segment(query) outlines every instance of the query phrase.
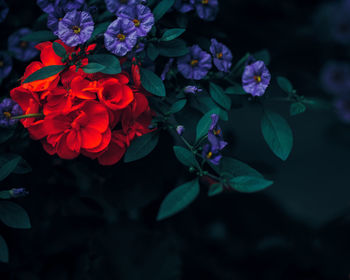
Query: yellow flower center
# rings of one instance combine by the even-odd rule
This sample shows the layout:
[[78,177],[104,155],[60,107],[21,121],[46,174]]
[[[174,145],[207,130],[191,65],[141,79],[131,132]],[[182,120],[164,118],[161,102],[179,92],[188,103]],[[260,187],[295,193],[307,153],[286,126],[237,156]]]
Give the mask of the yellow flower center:
[[139,27],[141,22],[137,19],[135,19],[133,20],[135,27]]
[[214,135],[219,135],[221,132],[221,130],[219,129],[217,130],[213,130]]
[[258,83],[260,83],[262,81],[261,76],[254,76],[254,80]]
[[20,46],[22,48],[26,48],[28,46],[28,42],[24,41],[21,41]]
[[208,158],[206,159],[210,159],[213,155],[213,153],[211,152],[209,152],[206,157]]
[[10,117],[11,119],[11,113],[9,112],[3,112],[4,116],[9,119]]
[[202,0],[202,4],[205,5],[207,5],[209,2],[209,0]]
[[221,52],[222,53],[217,53],[216,56],[219,60],[220,59],[223,57],[223,53]]
[[117,37],[120,41],[124,41],[126,38],[127,37],[123,34],[118,34]]
[[57,20],[61,21],[63,18],[61,17]]
[[73,28],[72,28],[74,33],[77,34],[79,34],[81,32],[81,28],[77,26],[73,26]]
[[199,61],[195,59],[191,61],[191,66],[196,66],[197,65]]

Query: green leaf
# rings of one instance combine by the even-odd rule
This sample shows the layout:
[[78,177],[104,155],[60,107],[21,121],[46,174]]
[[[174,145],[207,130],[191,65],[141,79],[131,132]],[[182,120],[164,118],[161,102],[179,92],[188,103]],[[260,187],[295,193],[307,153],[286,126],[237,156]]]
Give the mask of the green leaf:
[[36,42],[38,43],[46,41],[52,41],[56,39],[57,37],[50,31],[42,30],[44,31],[38,31],[30,33],[26,35],[21,38],[22,41],[32,42]]
[[144,157],[145,157],[151,153],[154,149],[158,143],[159,140],[159,136],[158,131],[155,131],[136,138],[136,139],[132,141],[130,146],[127,151],[124,158],[124,162],[128,163],[129,162],[135,161]]
[[98,63],[92,62],[88,64],[82,68],[84,72],[90,74],[100,72],[104,69],[105,69],[105,66],[102,65]]
[[291,83],[287,78],[279,76],[278,78],[277,76],[277,82],[280,88],[287,93],[293,93],[293,87]]
[[208,192],[208,196],[212,197],[213,196],[217,195],[223,192],[224,190],[224,188],[222,184],[220,183],[216,183],[218,184],[214,184],[210,185]]
[[196,159],[194,154],[192,152],[185,148],[178,146],[173,146],[174,152],[178,160],[184,165],[190,167],[195,167],[198,169],[200,168],[199,164]]
[[0,220],[6,225],[13,228],[22,229],[27,229],[31,228],[30,220],[28,215],[26,211],[19,205],[15,203],[8,201],[0,201]]
[[161,0],[154,9],[153,12],[154,17],[156,21],[160,20],[163,16],[174,4],[175,0]]
[[189,50],[187,46],[186,45],[185,41],[184,41],[180,39],[176,39],[171,41],[165,42],[160,42],[159,45],[159,52],[161,56],[170,57],[180,57],[185,55],[188,54]]
[[186,30],[187,29],[178,28],[174,28],[176,29],[169,29],[165,31],[160,39],[160,41],[170,41],[175,39],[183,34]]
[[54,51],[59,57],[63,58],[65,57],[67,53],[65,48],[60,44],[56,42],[54,42],[52,46],[53,46]]
[[262,133],[266,142],[270,148],[276,156],[283,160],[287,159],[292,149],[293,143],[293,136],[292,131],[288,123],[283,117],[276,113],[269,111],[265,111],[262,119],[261,124]]
[[8,263],[9,258],[8,247],[5,240],[4,239],[0,234],[0,262]]
[[264,62],[267,65],[269,65],[271,60],[270,54],[268,50],[264,49],[260,51],[253,54],[253,56],[254,56],[256,60],[260,60]]
[[159,55],[159,51],[155,46],[154,44],[150,43],[148,46],[147,50],[147,54],[149,58],[153,61],[156,60],[156,59]]
[[230,180],[229,183],[232,188],[237,191],[245,193],[251,193],[259,191],[265,189],[273,184],[273,181],[270,181],[260,177],[248,176],[238,176],[240,177],[235,177]]
[[7,141],[14,135],[15,129],[11,128],[0,128],[0,144],[5,143]]
[[106,21],[107,22],[103,22],[95,26],[94,30],[91,36],[90,41],[94,40],[98,35],[105,33],[105,32],[110,24],[112,22]]
[[9,153],[7,154],[2,154],[0,157],[0,166],[2,166],[4,165],[8,162],[17,158],[20,157],[20,161],[19,162],[15,168],[11,173],[20,174],[24,174],[28,173],[32,171],[32,169],[28,163],[20,156],[16,154]]
[[299,102],[295,102],[297,103],[292,103],[290,107],[290,115],[293,116],[303,113],[306,111],[306,107],[303,103]]
[[247,94],[244,90],[241,85],[237,84],[237,85],[232,86],[226,89],[225,92],[226,94],[235,95],[245,95]]
[[44,67],[33,73],[28,77],[27,78],[23,83],[29,83],[34,81],[41,80],[48,78],[57,74],[61,72],[65,69],[65,66],[63,65],[50,65],[52,66],[48,66]]
[[88,56],[88,60],[90,64],[91,63],[93,62],[104,66],[105,68],[98,72],[100,72],[104,74],[108,74],[112,75],[121,73],[121,68],[119,60],[116,56],[108,54],[96,54],[94,55]]
[[305,98],[301,101],[305,104],[310,108],[312,109],[321,110],[327,110],[332,108],[331,103],[330,103],[325,100],[318,98]]
[[185,99],[184,99],[176,101],[171,107],[170,110],[171,113],[177,113],[181,111],[185,106],[187,102],[187,100]]
[[226,176],[223,174],[229,174],[229,177],[246,176],[263,177],[258,171],[251,167],[247,164],[233,158],[229,157],[223,157],[220,162],[219,170],[216,170],[218,174],[222,175],[224,177]]
[[213,83],[210,83],[210,95],[215,102],[219,105],[228,110],[231,108],[231,99],[227,96],[225,94],[223,90],[217,85]]
[[21,160],[22,158],[19,156],[17,156],[3,164],[0,169],[0,181],[1,181],[8,177],[16,168],[18,164]]
[[162,80],[154,73],[152,71],[142,68],[141,69],[141,83],[144,88],[145,89],[149,92],[157,96],[163,97],[166,96],[166,92],[165,87]]
[[200,139],[208,133],[210,126],[212,122],[211,115],[214,114],[219,114],[219,108],[214,108],[205,114],[199,121],[196,128],[196,141],[200,140]]
[[192,203],[199,194],[200,190],[198,179],[194,180],[186,183],[178,187],[172,191],[166,196],[161,205],[158,213],[157,220],[162,220],[174,215],[179,212]]

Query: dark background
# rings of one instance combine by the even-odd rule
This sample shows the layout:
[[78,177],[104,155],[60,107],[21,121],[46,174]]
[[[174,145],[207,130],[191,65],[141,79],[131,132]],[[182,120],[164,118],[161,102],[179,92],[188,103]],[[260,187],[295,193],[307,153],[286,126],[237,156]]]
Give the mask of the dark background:
[[[229,151],[234,157],[250,164],[276,182],[270,189],[257,194],[228,193],[208,199],[204,185],[202,194],[191,207],[172,218],[156,223],[155,218],[161,201],[167,193],[190,175],[176,160],[172,152],[172,138],[166,134],[162,135],[162,143],[148,158],[132,164],[120,163],[112,167],[101,167],[95,162],[82,158],[72,161],[65,161],[46,155],[39,142],[19,140],[12,145],[32,166],[33,172],[24,176],[11,175],[0,187],[15,186],[27,187],[31,195],[18,201],[30,214],[32,225],[31,230],[12,230],[0,225],[0,231],[10,247],[10,264],[0,264],[0,279],[28,280],[99,279],[150,279],[154,280],[191,279],[270,279],[309,279],[349,279],[350,267],[349,163],[350,153],[350,127],[340,123],[332,110],[324,111],[309,111],[302,115],[287,118],[294,131],[295,143],[290,159],[283,163],[273,155],[264,142],[259,129],[261,112],[250,104],[232,112],[229,123],[224,124],[225,137],[230,143]],[[269,50],[272,58],[270,69],[274,76],[281,75],[288,77],[301,95],[321,97],[331,102],[331,98],[321,89],[319,78],[321,68],[328,59],[346,59],[345,47],[322,41],[313,27],[313,16],[322,1],[271,0],[231,1],[220,0],[221,10],[216,22],[207,24],[227,34],[222,40],[231,48],[236,61],[248,51],[254,52],[265,48]],[[20,27],[31,26],[41,12],[33,1],[10,0],[10,15],[1,26],[1,49],[6,48],[6,37]],[[288,116],[287,104],[269,103],[272,108]],[[216,34],[207,34],[202,22],[193,19],[193,28],[202,26],[203,36],[216,37]],[[1,86],[2,96],[15,85],[13,80]],[[25,64],[16,62],[15,71],[20,77]]]

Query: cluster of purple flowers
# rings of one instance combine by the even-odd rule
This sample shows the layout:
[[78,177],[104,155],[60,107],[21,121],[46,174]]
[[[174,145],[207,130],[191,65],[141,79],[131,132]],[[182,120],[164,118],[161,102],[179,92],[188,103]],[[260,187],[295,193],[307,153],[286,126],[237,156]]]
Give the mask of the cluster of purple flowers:
[[223,134],[221,129],[219,125],[218,126],[219,116],[215,114],[211,115],[212,121],[210,128],[208,132],[208,143],[203,146],[203,149],[202,154],[203,158],[215,165],[219,165],[221,158],[222,158],[221,151],[222,150],[226,147],[228,143],[223,140]]
[[232,59],[233,57],[231,52],[224,44],[220,43],[215,39],[211,39],[210,54],[208,52],[204,51],[197,45],[192,46],[188,54],[184,56],[179,58],[177,64],[179,72],[187,79],[200,80],[204,78],[212,67],[212,56],[214,64],[219,71],[224,72],[229,72],[232,65]]
[[23,112],[20,106],[14,101],[10,98],[4,98],[0,104],[0,127],[10,127],[15,125],[18,121],[17,119],[12,119],[12,117],[21,115],[24,113]]
[[195,9],[198,16],[202,19],[206,21],[214,21],[219,11],[218,0],[176,0],[174,7],[177,10],[182,13],[186,13],[191,11]]
[[254,96],[263,96],[271,80],[271,75],[264,62],[262,61],[252,61],[252,63],[246,65],[242,76],[242,85],[244,90],[248,93]]

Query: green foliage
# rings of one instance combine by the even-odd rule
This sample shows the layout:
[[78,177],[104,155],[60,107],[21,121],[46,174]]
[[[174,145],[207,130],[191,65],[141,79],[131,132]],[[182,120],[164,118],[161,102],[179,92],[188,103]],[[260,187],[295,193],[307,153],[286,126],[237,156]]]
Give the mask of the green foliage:
[[228,110],[231,108],[231,99],[227,96],[225,94],[221,87],[211,82],[210,85],[210,95],[215,102],[219,105]]
[[90,40],[91,41],[95,39],[98,35],[105,33],[105,32],[110,24],[112,22],[107,21],[96,25],[93,32],[91,37]]
[[306,107],[303,103],[299,102],[294,102],[296,103],[292,103],[290,107],[290,115],[293,116],[303,113],[306,111]]
[[153,12],[154,17],[156,21],[160,20],[163,16],[174,4],[175,0],[161,0],[154,9]]
[[158,143],[159,139],[159,135],[158,131],[154,131],[154,132],[149,133],[137,138],[133,140],[125,155],[124,160],[124,162],[128,163],[129,162],[135,161],[144,157],[145,157],[151,153],[154,149]]
[[210,126],[212,122],[211,115],[214,114],[219,114],[219,108],[214,108],[205,114],[199,121],[196,128],[196,141],[200,140],[200,139],[208,133]]
[[20,160],[16,166],[11,173],[20,174],[25,174],[31,172],[32,170],[30,166],[23,158],[16,154],[6,153],[8,154],[2,154],[0,157],[0,166],[4,166],[7,163],[18,158],[19,156]]
[[151,71],[143,68],[141,68],[141,82],[143,87],[149,92],[157,96],[163,97],[166,96],[166,92],[164,84],[162,80],[155,74]]
[[236,85],[229,87],[225,90],[226,95],[227,94],[234,95],[245,95],[247,94],[244,90],[241,85],[237,84]]
[[88,64],[82,68],[84,72],[90,74],[100,72],[104,69],[105,69],[105,66],[102,65],[94,62],[92,62]]
[[210,185],[208,192],[208,196],[212,197],[213,196],[217,195],[223,192],[224,188],[222,184],[220,183],[216,183],[218,184],[214,184]]
[[47,66],[40,69],[30,75],[23,83],[29,83],[34,81],[46,79],[50,77],[60,73],[61,72],[65,69],[65,66],[63,65],[50,65],[52,66]]
[[294,92],[293,87],[291,83],[287,78],[279,76],[278,78],[277,76],[277,82],[280,88],[287,93],[292,93]]
[[184,165],[190,167],[195,167],[198,169],[200,168],[199,164],[196,159],[193,153],[187,149],[179,146],[173,146],[174,152],[178,160]]
[[27,229],[31,228],[30,220],[28,215],[27,213],[22,207],[15,203],[8,201],[0,201],[0,220],[6,225],[13,228],[22,229]]
[[177,113],[181,111],[186,105],[187,101],[186,99],[182,99],[177,101],[171,106],[170,111],[172,113]]
[[15,129],[11,128],[0,128],[0,144],[5,143],[7,141],[14,135]]
[[252,55],[254,56],[256,60],[260,60],[264,61],[265,64],[268,65],[270,64],[271,59],[269,51],[265,49],[262,50],[257,52]]
[[248,176],[238,176],[240,177],[235,177],[231,179],[230,178],[229,184],[234,190],[245,193],[250,193],[260,191],[265,189],[273,184],[273,182],[260,177]]
[[[104,74],[108,74],[112,75],[121,73],[121,68],[119,60],[116,56],[108,54],[94,54],[96,55],[92,55],[88,56],[89,64],[94,63],[104,66],[104,68],[97,72],[100,72]],[[96,66],[95,70],[98,66],[94,65]],[[85,72],[85,68],[84,66],[84,70]]]
[[4,180],[6,178],[14,171],[21,160],[22,158],[19,156],[17,156],[12,159],[8,161],[1,165],[0,172],[0,181]]
[[179,212],[192,203],[199,194],[200,190],[198,179],[197,177],[195,180],[186,183],[178,187],[172,191],[166,196],[161,205],[157,218],[158,221],[162,220],[174,215]]
[[170,41],[175,39],[183,34],[186,30],[187,29],[180,28],[176,28],[174,29],[169,29],[165,31],[160,39],[160,41]]
[[52,46],[53,46],[54,51],[59,57],[64,58],[67,54],[66,49],[60,44],[56,42],[54,42]]
[[9,257],[8,248],[6,242],[0,234],[0,262],[8,263]]
[[288,123],[283,117],[276,113],[269,111],[265,111],[265,112],[261,121],[261,125],[262,133],[266,142],[270,148],[276,156],[283,160],[287,159],[291,151],[293,144],[293,136],[292,131]]
[[30,33],[26,35],[21,38],[22,41],[32,42],[36,42],[38,43],[46,41],[52,41],[58,38],[50,31],[42,30],[43,31],[38,31]]
[[164,42],[160,42],[159,45],[159,52],[161,56],[170,57],[180,57],[185,55],[188,54],[189,50],[187,46],[186,45],[185,41],[184,41],[180,39],[175,39],[175,40]]
[[147,51],[147,55],[152,61],[156,60],[159,55],[159,51],[154,44],[150,43],[148,46]]
[[223,157],[220,162],[219,168],[217,171],[217,173],[226,178],[228,174],[229,177],[246,176],[263,177],[260,173],[253,168],[251,167],[247,164],[233,158],[229,157]]

